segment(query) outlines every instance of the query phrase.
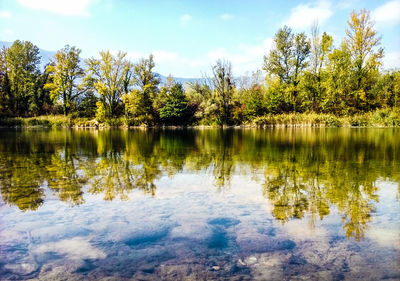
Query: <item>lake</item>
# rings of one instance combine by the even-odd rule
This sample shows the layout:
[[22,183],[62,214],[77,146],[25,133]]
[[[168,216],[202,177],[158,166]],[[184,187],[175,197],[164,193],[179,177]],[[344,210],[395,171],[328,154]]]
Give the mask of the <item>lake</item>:
[[217,280],[317,280],[400,280],[400,128],[283,128],[269,129],[88,130],[0,129],[0,279],[5,280]]

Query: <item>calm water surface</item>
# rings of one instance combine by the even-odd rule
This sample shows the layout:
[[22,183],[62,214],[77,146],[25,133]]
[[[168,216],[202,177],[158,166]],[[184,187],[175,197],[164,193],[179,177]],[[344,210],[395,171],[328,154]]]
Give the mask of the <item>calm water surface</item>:
[[156,131],[132,130],[0,130],[0,280],[38,279],[43,280],[308,280],[400,280],[400,129],[304,129],[222,130],[217,129]]

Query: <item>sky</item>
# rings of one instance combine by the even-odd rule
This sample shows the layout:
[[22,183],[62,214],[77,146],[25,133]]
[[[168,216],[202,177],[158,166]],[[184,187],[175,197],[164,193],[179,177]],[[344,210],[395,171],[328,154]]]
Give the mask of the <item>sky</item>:
[[155,70],[163,75],[171,75],[175,77],[194,78],[209,74],[211,67],[217,59],[226,59],[232,62],[234,75],[249,75],[254,71],[262,68],[264,55],[268,53],[273,45],[273,38],[278,29],[287,25],[297,32],[304,32],[310,35],[310,26],[317,21],[321,32],[326,32],[334,37],[334,46],[339,46],[344,37],[350,13],[354,10],[366,9],[370,11],[385,51],[384,69],[400,68],[400,0],[364,0],[343,0],[335,1],[325,0],[309,1],[217,0],[187,1],[161,0],[0,0],[0,41],[29,40],[43,50],[57,51],[67,44],[82,49],[81,57],[97,57],[100,50],[124,51],[133,62],[152,53],[156,64]]

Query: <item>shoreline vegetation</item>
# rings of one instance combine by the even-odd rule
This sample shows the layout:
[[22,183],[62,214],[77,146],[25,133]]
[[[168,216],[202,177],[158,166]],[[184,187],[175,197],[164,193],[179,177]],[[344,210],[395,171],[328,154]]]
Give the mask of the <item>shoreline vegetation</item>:
[[126,52],[100,51],[98,58],[80,59],[80,48],[67,45],[55,54],[41,71],[39,48],[30,42],[17,40],[9,47],[0,50],[0,127],[127,127],[132,128],[195,127],[296,127],[303,126],[326,127],[400,127],[400,70],[382,70],[384,51],[368,10],[352,11],[344,38],[340,43],[333,42],[333,37],[325,32],[321,34],[317,23],[312,26],[310,36],[303,32],[297,33],[287,26],[280,28],[274,36],[272,49],[264,56],[262,69],[241,77],[234,76],[231,62],[219,58],[211,68],[211,76],[183,85],[177,82],[170,76],[162,82],[158,73],[154,72],[155,62],[152,54],[135,62],[130,61]]
[[382,109],[377,111],[349,116],[344,116],[338,117],[331,114],[301,113],[278,114],[276,115],[269,114],[255,118],[253,121],[237,125],[203,124],[171,125],[145,125],[135,126],[129,125],[129,121],[124,117],[107,120],[109,122],[100,123],[95,119],[82,117],[82,118],[70,116],[58,115],[46,115],[35,117],[29,117],[25,118],[19,117],[0,118],[0,128],[36,128],[40,127],[47,128],[127,128],[131,129],[136,128],[172,128],[257,128],[280,127],[400,127],[400,110],[395,111],[387,109]]

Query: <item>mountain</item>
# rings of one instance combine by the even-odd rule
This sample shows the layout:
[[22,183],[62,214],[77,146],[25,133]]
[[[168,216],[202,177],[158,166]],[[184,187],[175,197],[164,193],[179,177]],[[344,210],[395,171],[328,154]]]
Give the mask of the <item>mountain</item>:
[[[41,58],[40,69],[43,71],[47,63],[49,63],[51,58],[55,55],[55,53],[57,52],[44,50],[39,48],[39,50]],[[4,47],[8,48],[14,43],[12,42],[0,41],[0,48]]]
[[[49,63],[51,58],[56,54],[56,51],[50,51],[39,48],[39,50],[41,58],[40,69],[43,71],[47,63],[48,64]],[[191,83],[200,82],[204,80],[201,78],[186,78],[174,77],[175,81],[184,85],[187,83]],[[0,41],[0,48],[4,47],[8,48],[14,43],[12,42]],[[161,85],[166,83],[167,78],[168,77],[161,74],[159,74],[161,82]]]
[[[197,83],[202,83],[204,79],[202,78],[187,78],[173,77],[175,82],[179,83],[183,85],[187,84],[188,83],[194,83],[199,82]],[[166,84],[167,78],[167,76],[164,76],[160,74],[158,74],[160,77],[161,84]]]

